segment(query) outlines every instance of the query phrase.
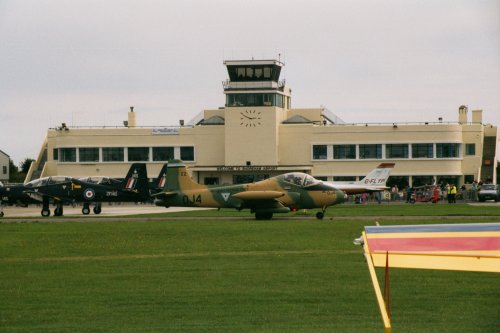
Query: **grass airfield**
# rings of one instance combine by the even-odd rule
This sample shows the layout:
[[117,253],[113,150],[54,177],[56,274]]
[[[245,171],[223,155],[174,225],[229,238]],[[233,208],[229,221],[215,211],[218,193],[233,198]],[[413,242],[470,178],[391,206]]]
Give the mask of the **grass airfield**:
[[[500,222],[500,207],[494,204],[485,206],[453,205],[344,205],[330,208],[324,221],[313,219],[315,211],[284,215],[270,221],[255,221],[249,213],[224,210],[145,215],[137,215],[133,223],[124,217],[122,221],[102,223],[80,223],[68,222],[52,223],[57,217],[41,223],[24,218],[0,219],[0,260],[0,332],[383,332],[383,327],[361,248],[351,244],[365,225],[373,225],[375,220],[383,225],[480,222]],[[500,332],[500,275],[491,273],[391,269],[391,311],[393,332]],[[383,282],[383,270],[378,270],[379,281]]]

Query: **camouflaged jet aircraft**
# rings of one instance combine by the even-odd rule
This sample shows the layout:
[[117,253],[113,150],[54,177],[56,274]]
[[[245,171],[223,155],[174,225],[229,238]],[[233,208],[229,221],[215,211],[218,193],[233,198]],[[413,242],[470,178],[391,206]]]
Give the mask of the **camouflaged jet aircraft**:
[[238,210],[249,209],[255,214],[255,218],[259,220],[270,220],[274,213],[286,213],[292,210],[320,208],[323,209],[315,215],[319,219],[323,219],[326,207],[344,202],[345,193],[304,173],[296,172],[284,174],[254,183],[222,186],[207,186],[196,183],[189,175],[185,166],[181,161],[174,160],[168,163],[166,182],[162,192],[155,194],[155,203],[159,206],[234,208]]
[[150,195],[146,167],[145,163],[133,163],[130,168],[125,179],[121,180],[105,177],[74,178],[61,176],[45,177],[28,183],[29,188],[23,192],[42,203],[41,215],[45,217],[50,215],[49,203],[53,202],[56,206],[54,213],[55,216],[63,216],[63,204],[83,203],[82,213],[86,215],[90,213],[90,204],[95,203],[93,210],[95,214],[100,214],[102,209],[101,206],[102,202],[142,202],[150,199]]

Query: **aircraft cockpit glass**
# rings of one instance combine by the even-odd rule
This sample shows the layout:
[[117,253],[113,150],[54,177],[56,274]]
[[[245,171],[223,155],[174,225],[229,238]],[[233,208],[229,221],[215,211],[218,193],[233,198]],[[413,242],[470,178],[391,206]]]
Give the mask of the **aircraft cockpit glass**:
[[35,179],[35,180],[31,181],[25,185],[28,187],[37,187],[41,186],[46,185],[48,181],[48,177],[44,177],[44,178]]
[[110,185],[117,185],[121,183],[121,181],[114,178],[104,177],[99,181],[99,184]]
[[26,184],[26,187],[38,187],[43,186],[56,184],[68,181],[70,181],[70,178],[65,176],[53,176],[51,177],[45,177],[37,179],[34,180]]
[[99,176],[95,176],[93,177],[89,177],[77,178],[81,181],[88,183],[96,184],[107,185],[120,184],[118,183],[122,182],[116,179],[107,177]]
[[65,176],[53,176],[48,178],[47,185],[51,185],[65,182],[70,181],[70,178]]
[[317,180],[313,177],[309,175],[302,173],[289,173],[284,175],[284,179],[285,181],[293,184],[298,186],[305,187],[317,184],[319,181]]
[[88,183],[97,184],[101,183],[104,178],[99,176],[97,177],[86,177],[78,178],[80,181]]
[[284,175],[284,179],[285,181],[293,184],[301,187],[304,179],[304,174],[298,173],[289,173]]
[[306,175],[303,186],[306,187],[319,183],[319,181],[313,177],[309,175]]

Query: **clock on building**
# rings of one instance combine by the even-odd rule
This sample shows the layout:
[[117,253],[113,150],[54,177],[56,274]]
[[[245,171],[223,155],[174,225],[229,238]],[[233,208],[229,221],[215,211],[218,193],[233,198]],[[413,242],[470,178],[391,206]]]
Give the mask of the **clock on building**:
[[240,116],[241,121],[240,125],[242,126],[249,127],[256,127],[261,125],[261,113],[260,111],[252,110],[246,110],[241,112],[240,111],[241,118]]

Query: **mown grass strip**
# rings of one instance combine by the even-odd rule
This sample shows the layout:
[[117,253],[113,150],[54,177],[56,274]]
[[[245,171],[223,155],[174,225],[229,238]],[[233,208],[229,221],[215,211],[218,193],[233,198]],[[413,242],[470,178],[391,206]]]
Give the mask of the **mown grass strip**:
[[[440,222],[437,216],[425,220],[387,221],[374,217],[354,221],[282,220],[261,221],[247,220],[197,220],[145,222],[0,224],[0,332],[294,332],[381,332],[382,328],[365,262],[360,248],[352,245],[352,239],[357,237],[365,224],[373,225],[375,218],[383,224],[412,224]],[[495,332],[499,326],[500,278],[497,274],[393,269],[391,273],[392,322],[395,332]],[[449,224],[467,221],[450,219]]]

